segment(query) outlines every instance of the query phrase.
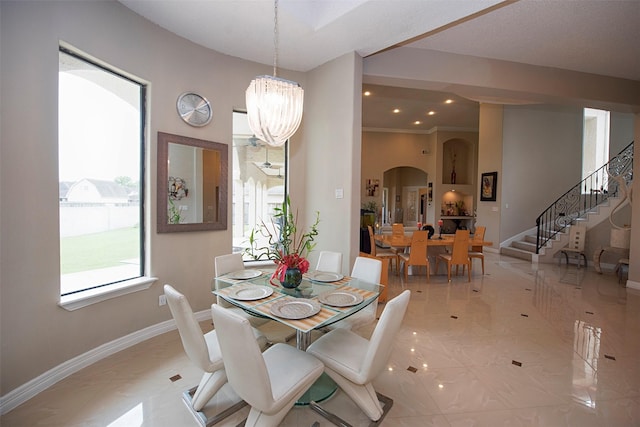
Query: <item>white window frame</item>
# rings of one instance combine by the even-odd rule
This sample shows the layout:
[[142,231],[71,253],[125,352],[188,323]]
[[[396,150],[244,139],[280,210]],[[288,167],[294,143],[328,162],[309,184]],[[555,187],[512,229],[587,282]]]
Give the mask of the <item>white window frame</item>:
[[[251,229],[256,229],[262,219],[268,223],[274,207],[279,206],[283,203],[288,192],[288,141],[281,147],[271,147],[263,141],[256,140],[251,133],[246,120],[242,120],[242,115],[247,113],[240,111],[234,111],[232,162],[233,175],[232,180],[232,222],[233,252],[243,252],[243,248],[248,247],[248,235]],[[253,165],[247,164],[244,173],[248,176],[242,176],[239,156],[246,156]],[[253,265],[262,263],[245,254],[244,259],[245,265]],[[261,162],[273,164],[270,168],[263,169],[259,166]],[[250,148],[245,148],[247,144],[251,144]]]
[[61,276],[61,294],[59,305],[67,310],[74,310],[112,298],[146,289],[148,289],[158,278],[145,276],[146,266],[146,233],[147,233],[144,210],[145,180],[145,121],[146,85],[140,80],[124,74],[104,64],[100,64],[69,46],[60,45],[60,54],[68,55],[86,64],[93,69],[97,68],[105,72],[126,80],[139,86],[140,90],[139,96],[140,130],[140,154],[138,174],[139,183],[138,195],[139,201],[138,214],[139,232],[138,237],[140,246],[138,254],[139,268],[137,273],[128,273],[115,279],[105,277],[105,283],[98,283],[101,281],[89,281],[85,288],[63,293]]

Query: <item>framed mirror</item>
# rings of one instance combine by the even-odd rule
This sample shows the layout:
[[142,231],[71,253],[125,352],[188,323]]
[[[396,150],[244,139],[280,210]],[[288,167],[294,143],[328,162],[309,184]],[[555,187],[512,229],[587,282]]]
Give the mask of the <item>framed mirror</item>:
[[192,231],[221,230],[227,229],[228,159],[228,148],[226,144],[158,132],[157,230],[159,233]]

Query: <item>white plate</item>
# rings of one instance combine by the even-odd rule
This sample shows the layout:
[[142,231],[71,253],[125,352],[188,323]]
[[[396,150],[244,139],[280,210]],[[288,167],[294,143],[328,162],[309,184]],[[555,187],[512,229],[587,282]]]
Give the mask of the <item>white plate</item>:
[[269,296],[273,293],[273,289],[269,287],[265,286],[255,285],[249,285],[247,286],[241,285],[229,293],[229,297],[238,300],[247,300],[245,301],[257,300],[265,298]]
[[243,270],[239,270],[228,274],[227,277],[232,279],[243,280],[255,278],[260,276],[263,273],[259,270],[251,269],[245,269]]
[[313,316],[321,310],[321,305],[315,300],[304,299],[300,298],[295,300],[287,299],[278,301],[271,306],[270,310],[273,315],[287,319],[301,319]]
[[347,307],[355,305],[361,303],[364,299],[362,295],[346,291],[341,291],[337,291],[329,292],[322,294],[318,296],[318,300],[322,303],[328,305],[336,307]]
[[321,282],[333,282],[338,281],[344,278],[344,276],[340,274],[329,272],[316,271],[309,274],[308,276],[310,280]]

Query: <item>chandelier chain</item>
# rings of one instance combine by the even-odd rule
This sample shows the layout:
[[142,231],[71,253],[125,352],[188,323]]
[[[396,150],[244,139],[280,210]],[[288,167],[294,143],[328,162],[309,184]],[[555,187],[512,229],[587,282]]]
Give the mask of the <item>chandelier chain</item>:
[[273,76],[276,77],[277,75],[278,47],[278,0],[274,0],[274,59]]

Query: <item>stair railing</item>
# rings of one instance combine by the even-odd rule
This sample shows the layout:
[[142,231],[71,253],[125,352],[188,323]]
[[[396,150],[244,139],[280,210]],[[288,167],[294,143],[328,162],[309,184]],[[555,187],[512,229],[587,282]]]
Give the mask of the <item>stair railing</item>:
[[537,231],[536,254],[552,239],[559,233],[564,231],[568,225],[580,218],[584,218],[588,213],[613,196],[617,196],[619,190],[617,181],[611,177],[623,177],[628,187],[633,179],[633,150],[634,142],[632,142],[606,164],[581,181],[561,196],[554,202],[536,219]]

